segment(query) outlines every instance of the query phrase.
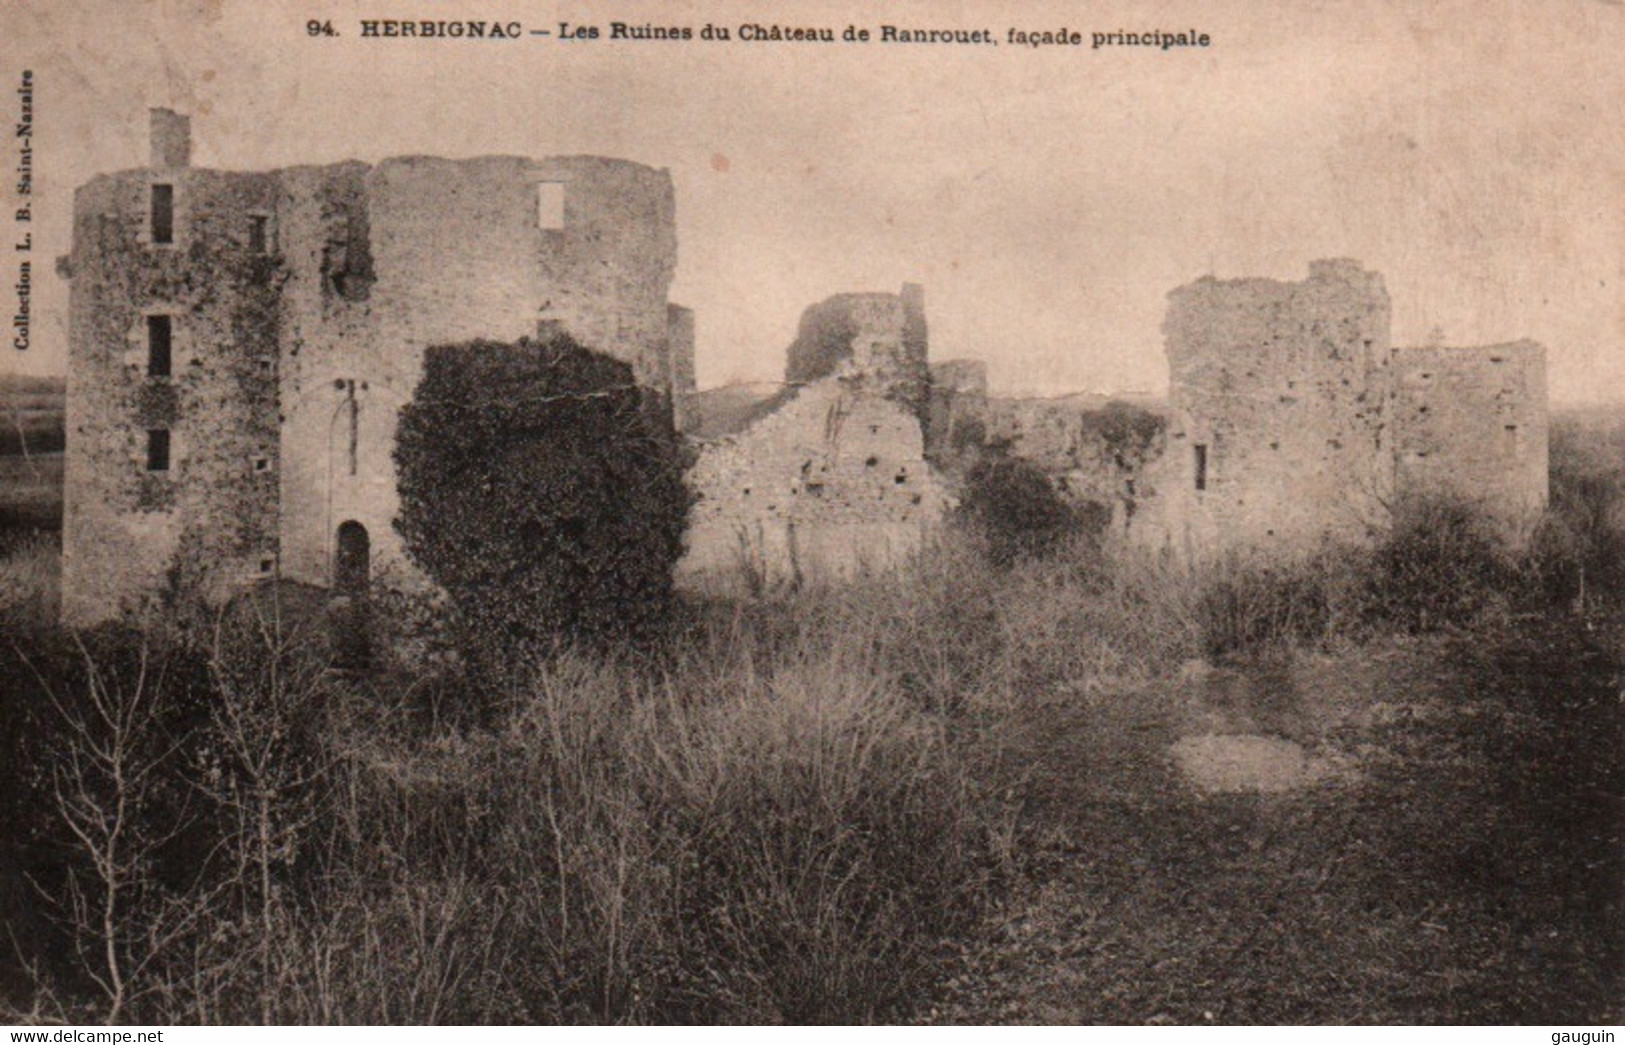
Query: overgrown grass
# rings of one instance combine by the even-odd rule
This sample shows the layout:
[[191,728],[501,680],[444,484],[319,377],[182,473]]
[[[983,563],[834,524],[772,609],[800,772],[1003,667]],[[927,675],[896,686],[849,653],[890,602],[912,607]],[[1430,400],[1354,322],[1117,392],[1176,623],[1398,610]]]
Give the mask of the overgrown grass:
[[17,539],[34,531],[57,531],[62,526],[64,455],[60,452],[10,456],[0,452],[0,542]]
[[1534,544],[1539,577],[1549,596],[1572,601],[1582,609],[1588,601],[1617,599],[1625,590],[1625,467],[1625,417],[1616,412],[1591,415],[1580,413],[1555,416],[1552,426],[1550,460],[1550,508],[1536,530]]
[[578,655],[516,665],[485,727],[426,726],[391,712],[402,698],[323,671],[319,645],[298,642],[276,622],[249,614],[202,638],[131,634],[106,644],[33,650],[34,692],[11,708],[36,711],[34,741],[15,753],[35,760],[34,802],[8,806],[7,837],[28,838],[23,867],[51,898],[56,934],[34,940],[32,997],[57,999],[63,1017],[160,1022],[851,1022],[895,1017],[939,975],[944,941],[974,920],[997,872],[998,804],[979,792],[967,767],[965,738],[885,675],[848,670],[862,650],[831,651],[793,636],[770,640],[742,624],[715,630],[719,643],[654,673]]
[[[1084,538],[988,560],[985,541],[950,532],[905,569],[859,582],[688,606],[658,656],[515,658],[474,685],[443,665],[435,678],[331,673],[326,642],[306,641],[273,601],[240,607],[205,633],[174,635],[159,627],[86,638],[36,626],[55,617],[54,546],[37,537],[0,562],[0,621],[7,622],[0,835],[21,840],[0,870],[0,920],[33,926],[7,961],[14,1017],[157,1022],[850,1022],[901,1018],[943,975],[945,953],[997,896],[1012,867],[1023,768],[1004,759],[1006,731],[1038,703],[1105,703],[1192,660],[1286,648],[1344,646],[1391,633],[1479,627],[1537,599],[1618,537],[1615,488],[1598,523],[1553,514],[1577,538],[1516,554],[1495,543],[1458,504],[1408,504],[1372,548],[1329,548],[1292,564],[1234,555],[1192,568]],[[477,703],[480,714],[420,713],[449,699]]]
[[14,634],[50,626],[58,618],[60,603],[60,542],[56,534],[33,533],[0,542],[0,632]]

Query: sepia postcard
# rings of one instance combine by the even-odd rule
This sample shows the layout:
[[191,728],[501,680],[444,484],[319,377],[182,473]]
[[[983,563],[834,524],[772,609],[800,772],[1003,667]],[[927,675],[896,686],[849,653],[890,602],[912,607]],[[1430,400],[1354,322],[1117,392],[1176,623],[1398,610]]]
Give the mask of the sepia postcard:
[[1617,0],[1086,2],[507,0],[0,0],[5,137],[0,368],[0,1023],[87,1026],[682,1024],[1527,1026],[1559,1043],[1610,1043],[1625,1006],[1625,85],[1625,8]]

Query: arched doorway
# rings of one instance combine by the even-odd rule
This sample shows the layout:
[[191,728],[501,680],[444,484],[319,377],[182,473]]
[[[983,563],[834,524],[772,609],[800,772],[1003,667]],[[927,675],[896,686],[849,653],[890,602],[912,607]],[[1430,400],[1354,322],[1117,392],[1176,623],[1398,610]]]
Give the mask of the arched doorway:
[[333,586],[336,597],[330,607],[335,667],[353,671],[365,670],[370,662],[370,626],[367,594],[370,570],[370,539],[365,525],[351,519],[337,527],[333,568]]
[[370,565],[370,538],[364,525],[354,520],[344,521],[337,529],[333,573],[333,583],[335,591],[347,595],[361,595],[366,593],[369,581]]

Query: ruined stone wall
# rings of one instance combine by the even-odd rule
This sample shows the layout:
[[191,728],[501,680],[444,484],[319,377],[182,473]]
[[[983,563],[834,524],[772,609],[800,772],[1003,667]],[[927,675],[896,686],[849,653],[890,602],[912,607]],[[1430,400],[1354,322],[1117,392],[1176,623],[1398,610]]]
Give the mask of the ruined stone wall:
[[1208,278],[1172,291],[1165,330],[1171,376],[1169,433],[1159,481],[1167,503],[1166,544],[1179,555],[1196,556],[1226,548],[1260,545],[1281,553],[1310,548],[1324,538],[1361,538],[1379,518],[1392,486],[1391,448],[1386,419],[1390,305],[1380,277],[1349,260],[1313,262],[1308,279],[1295,284],[1259,279],[1220,281]]
[[688,430],[696,420],[694,407],[697,388],[695,365],[695,319],[692,309],[673,304],[667,308],[670,368],[671,400],[674,424],[680,432]]
[[[288,172],[282,227],[291,273],[284,301],[285,346],[283,443],[290,465],[283,474],[282,573],[293,579],[324,586],[330,581],[336,528],[351,519],[367,527],[376,574],[400,586],[419,584],[391,524],[399,508],[392,457],[396,416],[415,391],[425,347],[482,338],[512,342],[536,332],[538,322],[557,322],[582,344],[631,363],[638,381],[669,393],[673,376],[667,293],[676,262],[673,199],[669,175],[631,163],[580,156],[540,160],[503,157],[458,161],[418,157],[386,161],[370,169],[356,165]],[[561,210],[550,217],[539,212],[539,184],[557,186]]]
[[1033,463],[1050,476],[1058,491],[1074,505],[1098,507],[1110,518],[1110,531],[1119,535],[1149,528],[1160,537],[1162,529],[1157,467],[1165,451],[1166,419],[1160,414],[1135,405],[1093,396],[1076,396],[1047,399],[990,399],[985,427],[987,444]]
[[[587,346],[631,363],[638,381],[670,396],[674,383],[692,382],[692,322],[669,311],[666,296],[675,266],[674,200],[669,174],[628,162],[585,157],[444,160],[419,157],[248,174],[190,170],[185,118],[153,115],[153,157],[165,167],[97,178],[76,195],[75,243],[71,257],[69,442],[64,541],[64,616],[79,623],[111,616],[132,600],[157,593],[175,570],[213,599],[246,580],[275,575],[324,587],[331,583],[336,530],[345,521],[361,522],[369,535],[373,576],[409,587],[423,582],[407,564],[392,525],[398,506],[392,457],[397,414],[414,392],[426,346],[482,338],[512,341],[554,321]],[[174,314],[172,376],[146,377],[146,313]],[[174,187],[174,244],[151,243],[150,201],[154,182]],[[171,468],[162,474],[146,470],[146,431],[159,426],[172,431]]]
[[698,496],[678,577],[686,584],[719,587],[837,579],[892,565],[918,548],[925,535],[940,522],[947,505],[947,492],[926,461],[924,433],[914,394],[925,360],[923,310],[916,292],[911,303],[897,295],[842,295],[808,309],[787,370],[807,383],[741,432],[704,445],[688,480]]
[[1401,493],[1447,493],[1471,501],[1515,534],[1527,533],[1527,526],[1546,504],[1548,485],[1548,429],[1544,348],[1534,342],[1526,341],[1478,348],[1399,348],[1392,354],[1394,445],[1397,487]]
[[850,389],[834,378],[817,382],[742,433],[705,446],[688,480],[700,497],[691,514],[687,553],[678,571],[683,581],[727,587],[746,583],[749,573],[768,583],[842,578],[891,565],[916,549],[927,532],[940,521],[946,506],[945,492],[925,461],[923,438],[917,418],[894,402]]
[[[273,258],[255,249],[249,216],[274,209],[277,185],[271,176],[176,169],[132,172],[97,178],[76,193],[74,249],[64,267],[71,275],[67,467],[65,486],[63,615],[69,622],[84,623],[112,616],[175,584],[212,597],[274,569],[277,541],[278,389],[276,367],[281,274]],[[153,244],[149,206],[154,183],[174,187],[174,236],[170,244]],[[169,375],[148,376],[148,316],[169,316],[171,339]],[[170,432],[168,470],[148,470],[147,431]]]
[[985,443],[988,408],[986,363],[974,360],[953,360],[929,365],[930,388],[925,437],[927,457],[936,464],[951,469],[958,469],[972,459]]
[[797,337],[787,351],[786,382],[803,385],[838,373],[870,385],[880,393],[907,407],[924,424],[927,415],[929,391],[928,335],[922,287],[907,283],[900,294],[869,293],[836,295],[804,310]]

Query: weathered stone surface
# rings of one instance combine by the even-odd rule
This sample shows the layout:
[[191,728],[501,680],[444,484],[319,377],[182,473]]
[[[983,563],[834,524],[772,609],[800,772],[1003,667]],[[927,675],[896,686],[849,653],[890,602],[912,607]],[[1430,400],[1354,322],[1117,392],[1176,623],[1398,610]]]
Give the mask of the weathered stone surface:
[[[373,575],[418,584],[391,525],[398,506],[392,457],[397,412],[413,393],[426,346],[482,338],[511,341],[535,332],[540,321],[561,323],[583,344],[631,363],[638,382],[667,394],[692,383],[692,317],[667,303],[676,250],[673,189],[668,173],[625,161],[589,157],[441,159],[418,157],[254,173],[186,169],[185,120],[154,114],[153,156],[164,168],[100,176],[77,192],[71,260],[69,430],[64,557],[64,618],[79,624],[105,618],[179,580],[214,600],[246,582],[271,575],[322,586],[331,584],[337,527],[350,520],[366,527]],[[173,362],[168,377],[147,376],[147,314],[172,316]],[[153,184],[173,186],[174,243],[153,244],[149,208]],[[147,429],[169,429],[172,465],[166,473],[146,470]]]
[[[277,355],[281,272],[269,258],[248,251],[243,215],[275,205],[276,181],[264,175],[174,169],[97,178],[76,193],[64,531],[64,617],[77,622],[112,616],[132,600],[176,582],[212,595],[258,573],[265,556],[276,556],[278,394],[275,371],[258,364]],[[152,244],[148,219],[149,186],[159,182],[175,186],[174,243]],[[172,334],[168,375],[148,376],[148,316],[169,316]],[[147,433],[151,428],[170,431],[168,470],[147,470]]]
[[1524,341],[1478,348],[1401,348],[1394,351],[1392,366],[1396,486],[1402,493],[1444,491],[1475,504],[1514,539],[1521,539],[1546,502],[1548,486],[1548,427],[1544,348],[1534,342]]
[[906,283],[900,294],[866,293],[839,294],[806,309],[801,318],[798,335],[787,351],[786,381],[794,386],[809,383],[840,373],[862,377],[883,394],[910,409],[923,423],[926,413],[929,382],[928,336],[922,287]]
[[1237,545],[1257,545],[1284,550],[1309,546],[1324,538],[1361,539],[1379,519],[1391,490],[1390,446],[1386,430],[1390,305],[1380,277],[1349,260],[1313,262],[1308,280],[1291,284],[1259,279],[1224,281],[1205,279],[1172,291],[1165,329],[1170,370],[1170,424],[1162,487],[1167,494],[1167,539],[1177,551],[1190,557]]
[[1514,541],[1524,538],[1547,497],[1547,410],[1543,349],[1530,341],[1467,349],[1389,348],[1389,300],[1380,277],[1350,260],[1316,261],[1304,282],[1204,279],[1172,291],[1165,329],[1172,384],[1166,405],[1149,409],[1086,395],[1041,399],[990,399],[972,383],[961,389],[953,372],[933,367],[931,426],[933,461],[954,462],[951,433],[979,429],[984,442],[1036,463],[1069,500],[1111,508],[1113,534],[1188,561],[1249,547],[1277,556],[1304,555],[1328,540],[1361,542],[1382,529],[1397,495],[1446,494],[1470,499]]
[[[630,363],[636,382],[664,394],[678,424],[702,441],[690,480],[699,495],[681,575],[688,583],[767,583],[842,576],[895,563],[917,548],[952,503],[952,474],[990,445],[1037,462],[1073,502],[1108,507],[1112,534],[1190,560],[1248,545],[1293,555],[1327,540],[1361,540],[1380,527],[1396,493],[1443,491],[1474,498],[1516,538],[1547,499],[1544,351],[1529,341],[1476,349],[1389,349],[1389,299],[1380,277],[1349,260],[1314,262],[1304,282],[1204,279],[1172,291],[1165,329],[1172,385],[1161,410],[1085,398],[990,400],[981,363],[930,364],[923,290],[838,295],[807,309],[787,357],[785,389],[708,411],[694,384],[694,314],[666,300],[676,261],[673,186],[667,172],[598,157],[439,159],[425,156],[248,173],[191,169],[187,118],[158,110],[152,116],[152,168],[97,177],[76,193],[74,251],[58,268],[72,280],[62,613],[75,624],[104,619],[172,587],[216,601],[245,583],[276,576],[325,588],[332,583],[339,526],[364,526],[369,574],[406,590],[423,588],[392,527],[398,507],[392,456],[398,412],[414,392],[426,347],[481,338],[510,342],[557,323],[583,344]],[[168,317],[168,372],[149,373],[153,317]],[[149,432],[167,432],[168,468],[149,468]]]
[[947,508],[946,490],[926,460],[922,420],[926,366],[923,301],[917,287],[900,294],[843,294],[807,309],[786,372],[796,385],[742,431],[705,444],[689,479],[700,498],[691,515],[688,550],[678,573],[686,584],[723,588],[848,577],[864,570],[888,567],[916,549]]
[[695,421],[695,401],[697,392],[695,366],[695,318],[692,309],[673,304],[668,306],[668,349],[671,369],[670,384],[674,422],[679,431],[687,431]]

